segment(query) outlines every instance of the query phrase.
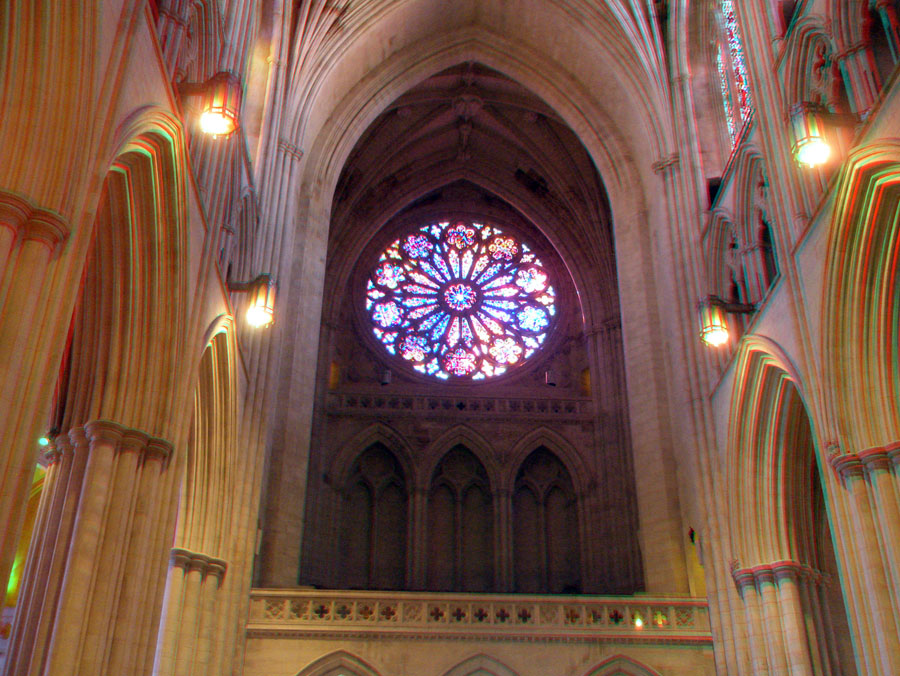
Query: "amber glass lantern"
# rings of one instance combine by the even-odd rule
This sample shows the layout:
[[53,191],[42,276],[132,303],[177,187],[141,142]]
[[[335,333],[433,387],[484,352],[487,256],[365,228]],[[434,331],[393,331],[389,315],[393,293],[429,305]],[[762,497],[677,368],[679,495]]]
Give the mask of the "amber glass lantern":
[[713,297],[709,297],[704,301],[700,303],[700,338],[707,346],[716,347],[723,345],[728,342],[729,334],[723,305]]
[[260,275],[254,282],[254,287],[251,291],[251,303],[247,310],[246,318],[250,325],[257,328],[261,328],[274,324],[275,284],[270,275]]
[[790,116],[793,145],[792,150],[793,155],[800,164],[810,167],[818,166],[826,162],[831,154],[831,150],[826,138],[825,129],[826,121],[830,116],[829,112],[821,105],[807,102],[802,102],[792,106]]
[[241,100],[241,83],[238,77],[228,72],[220,72],[205,83],[204,103],[199,122],[203,132],[215,136],[226,136],[234,132],[239,124],[239,115]]
[[249,325],[256,328],[264,328],[274,323],[274,313],[276,286],[274,279],[268,274],[261,274],[251,281],[245,282],[227,282],[227,288],[233,292],[246,292],[250,294],[250,303],[247,310],[246,318]]

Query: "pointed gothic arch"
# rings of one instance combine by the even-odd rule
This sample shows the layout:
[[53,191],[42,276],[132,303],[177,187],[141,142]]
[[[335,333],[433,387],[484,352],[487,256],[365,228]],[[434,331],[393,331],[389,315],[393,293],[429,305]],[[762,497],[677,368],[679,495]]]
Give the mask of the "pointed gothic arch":
[[541,426],[530,431],[515,443],[509,452],[506,469],[499,477],[498,487],[507,491],[514,485],[517,474],[523,462],[533,451],[542,446],[546,448],[560,459],[568,472],[571,478],[576,491],[579,495],[587,491],[587,486],[590,479],[590,473],[583,458],[575,446],[559,433],[545,426]]
[[339,650],[316,660],[298,672],[296,676],[382,676],[377,670],[365,661],[350,652]]
[[625,655],[616,655],[606,659],[584,674],[587,676],[661,676],[660,672],[653,669],[651,667]]
[[418,473],[416,480],[416,486],[428,486],[438,465],[449,451],[458,446],[463,446],[474,455],[486,470],[491,486],[500,486],[499,469],[496,462],[496,452],[491,443],[475,430],[464,424],[459,424],[450,428],[424,450],[421,460],[417,463]]
[[900,263],[900,239],[897,232],[896,214],[900,200],[900,144],[883,143],[854,153],[848,160],[840,184],[829,237],[824,288],[822,330],[826,377],[829,383],[826,394],[839,431],[849,452],[890,444],[900,440],[900,331],[896,319],[900,295],[897,282],[897,270]]
[[519,676],[516,672],[501,662],[483,653],[467,658],[446,672],[441,676]]
[[327,469],[329,480],[334,486],[343,486],[347,483],[354,464],[361,453],[374,444],[381,444],[390,449],[402,467],[408,481],[412,482],[416,476],[415,469],[418,464],[414,459],[414,455],[407,439],[400,433],[389,425],[381,421],[376,421],[342,444],[339,451],[330,462]]
[[842,595],[829,593],[828,579],[838,574],[835,561],[834,538],[825,508],[825,492],[832,484],[823,485],[824,461],[802,393],[797,372],[782,349],[772,341],[756,336],[744,340],[737,361],[726,458],[728,470],[729,514],[733,563],[731,573],[749,615],[757,627],[780,616],[787,636],[800,637],[799,641],[780,640],[765,655],[762,646],[752,645],[755,662],[766,662],[773,673],[784,673],[789,663],[813,672],[853,665],[853,648],[839,638],[847,635],[847,609]]

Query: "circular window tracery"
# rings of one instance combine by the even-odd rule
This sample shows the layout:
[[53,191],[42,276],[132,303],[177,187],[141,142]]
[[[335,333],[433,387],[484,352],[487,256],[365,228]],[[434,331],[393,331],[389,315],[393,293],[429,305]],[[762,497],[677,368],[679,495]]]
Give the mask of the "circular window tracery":
[[366,305],[374,334],[390,353],[407,361],[419,372],[442,379],[454,377],[478,380],[500,375],[525,362],[543,343],[556,311],[556,297],[549,272],[528,246],[493,226],[470,222],[448,221],[429,225],[396,240],[381,254],[366,286]]

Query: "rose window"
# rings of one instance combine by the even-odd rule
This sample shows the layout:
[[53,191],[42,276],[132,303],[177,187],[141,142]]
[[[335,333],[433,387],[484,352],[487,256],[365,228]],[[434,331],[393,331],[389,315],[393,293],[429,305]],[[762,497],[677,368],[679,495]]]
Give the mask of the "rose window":
[[418,372],[444,379],[453,377],[477,380],[499,375],[521,365],[543,344],[556,311],[551,275],[527,245],[493,227],[475,223],[443,222],[423,227],[395,241],[382,253],[366,286],[366,308],[376,336],[389,353],[409,362]]

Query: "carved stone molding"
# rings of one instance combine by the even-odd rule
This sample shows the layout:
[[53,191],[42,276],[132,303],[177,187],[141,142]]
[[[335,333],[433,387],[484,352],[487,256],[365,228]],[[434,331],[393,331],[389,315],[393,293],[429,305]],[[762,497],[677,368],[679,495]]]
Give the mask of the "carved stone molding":
[[846,480],[852,477],[861,477],[866,474],[871,474],[878,471],[890,471],[892,467],[900,465],[900,442],[893,442],[884,446],[873,447],[854,453],[840,453],[838,445],[833,445],[828,448],[834,451],[829,457],[829,461],[833,469],[839,478]]
[[298,590],[258,590],[252,591],[248,635],[258,637],[284,636],[298,638],[319,638],[326,636],[341,638],[384,636],[394,638],[548,642],[563,641],[669,644],[712,644],[707,606],[704,600],[690,598],[522,595]]
[[791,580],[795,581],[802,580],[810,581],[817,585],[827,583],[828,579],[826,575],[806,564],[791,560],[782,560],[750,567],[740,567],[737,561],[733,561],[731,567],[731,575],[739,591],[749,587],[757,587],[762,584],[771,584],[785,580]]
[[277,148],[294,159],[295,160],[300,160],[303,156],[303,150],[289,141],[283,138],[280,138],[277,143]]
[[0,226],[11,228],[24,241],[32,240],[44,243],[53,252],[63,243],[70,233],[70,229],[63,217],[52,211],[34,206],[29,200],[13,193],[0,191]]
[[434,415],[440,417],[449,411],[464,412],[468,415],[487,418],[519,418],[588,421],[592,420],[592,403],[590,399],[521,398],[453,396],[445,396],[360,393],[328,393],[327,412],[332,415],[358,415],[362,414],[383,415],[388,412],[393,416],[404,415],[419,417]]
[[190,571],[199,571],[203,576],[210,575],[214,576],[221,580],[224,576],[227,570],[227,562],[223,560],[200,553],[181,548],[172,548],[170,554],[170,559],[172,567],[182,568],[186,573]]
[[[102,442],[112,445],[116,452],[132,452],[142,454],[147,458],[157,458],[165,462],[173,455],[174,447],[168,440],[152,437],[142,431],[126,427],[118,423],[105,420],[94,420],[72,428],[68,433],[68,442],[77,447]],[[57,446],[64,435],[58,435],[55,442]]]
[[652,168],[655,173],[662,173],[665,171],[672,171],[679,161],[679,156],[676,152],[666,157],[658,160],[652,164]]

